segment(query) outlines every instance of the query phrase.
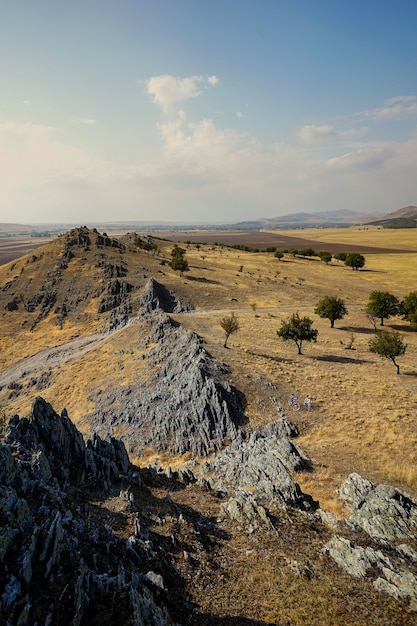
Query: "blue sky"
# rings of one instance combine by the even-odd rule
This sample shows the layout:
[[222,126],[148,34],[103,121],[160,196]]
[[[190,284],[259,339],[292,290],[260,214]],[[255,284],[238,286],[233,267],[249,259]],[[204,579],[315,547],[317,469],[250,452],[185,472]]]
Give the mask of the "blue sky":
[[417,202],[417,2],[413,0],[206,0],[75,0],[65,3],[54,0],[2,0],[0,28],[0,222],[83,222],[129,220],[204,222],[229,222],[294,213],[346,209],[383,214]]

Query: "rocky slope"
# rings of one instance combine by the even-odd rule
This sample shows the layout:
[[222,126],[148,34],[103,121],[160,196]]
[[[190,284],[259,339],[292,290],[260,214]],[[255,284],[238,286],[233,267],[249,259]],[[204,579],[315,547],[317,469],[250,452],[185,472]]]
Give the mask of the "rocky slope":
[[[296,442],[297,430],[277,402],[268,423],[252,424],[245,414],[245,396],[228,382],[229,368],[209,354],[201,337],[173,320],[172,314],[191,310],[163,279],[148,274],[158,266],[150,256],[141,273],[127,266],[128,242],[118,242],[89,229],[76,229],[61,239],[59,256],[47,278],[28,270],[42,259],[22,263],[23,270],[2,287],[3,300],[17,303],[4,313],[9,317],[24,307],[33,336],[48,318],[62,330],[94,307],[97,320],[88,329],[93,334],[68,341],[68,365],[71,349],[94,349],[105,344],[130,347],[130,370],[99,381],[89,392],[94,409],[82,417],[86,442],[64,410],[59,416],[45,400],[37,397],[27,417],[12,416],[0,442],[0,623],[22,626],[64,624],[157,624],[243,624],[257,626],[268,624],[414,624],[417,612],[417,501],[391,486],[376,485],[353,473],[340,487],[339,496],[351,513],[344,521],[325,511],[297,483],[298,472],[311,472],[313,464]],[[49,390],[64,352],[62,345],[41,353],[43,363],[24,359],[4,383],[10,395]],[[78,265],[90,277],[78,292],[70,284]],[[144,466],[142,451],[157,451],[166,462]],[[21,298],[21,289],[36,278],[36,288]],[[36,381],[30,388],[31,364],[37,369]],[[86,263],[84,255],[94,256],[94,267]],[[130,463],[140,459],[141,469]]]

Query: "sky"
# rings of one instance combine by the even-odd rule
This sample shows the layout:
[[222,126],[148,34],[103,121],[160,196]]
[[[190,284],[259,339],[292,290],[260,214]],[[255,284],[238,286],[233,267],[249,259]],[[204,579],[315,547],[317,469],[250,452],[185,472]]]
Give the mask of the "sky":
[[305,212],[346,210],[382,215],[417,202],[417,0],[70,0],[0,0],[0,222],[24,223],[43,222],[89,223],[96,221],[136,220],[205,223],[225,223]]

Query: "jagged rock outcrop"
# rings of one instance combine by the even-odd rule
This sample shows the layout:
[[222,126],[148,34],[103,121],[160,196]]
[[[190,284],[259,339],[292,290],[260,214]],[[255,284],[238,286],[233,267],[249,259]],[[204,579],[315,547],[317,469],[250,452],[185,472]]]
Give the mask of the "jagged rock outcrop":
[[249,533],[262,527],[273,528],[273,524],[267,511],[264,507],[257,502],[253,495],[243,490],[239,490],[235,496],[223,503],[220,508],[220,512],[247,529]]
[[237,425],[243,420],[243,413],[237,394],[225,380],[227,370],[210,356],[204,348],[202,339],[195,333],[188,331],[174,322],[170,317],[157,311],[149,317],[149,333],[141,342],[146,349],[146,376],[120,389],[101,394],[97,401],[96,410],[87,417],[92,425],[102,424],[103,432],[111,426],[129,424],[129,445],[144,448],[149,445],[159,451],[167,451],[174,454],[190,451],[198,455],[206,455],[223,447],[227,442],[232,441],[238,436]]
[[184,307],[173,292],[169,291],[164,285],[151,278],[146,285],[139,300],[139,304],[142,315],[146,315],[154,311],[162,311],[166,313],[183,312],[189,309]]
[[293,506],[306,510],[317,508],[317,505],[310,496],[302,492],[299,486],[291,477],[292,472],[309,469],[310,464],[308,460],[295,445],[287,438],[274,435],[265,436],[258,432],[253,432],[247,440],[237,439],[229,446],[215,459],[206,464],[207,469],[214,472],[213,480],[217,483],[230,484],[234,488],[250,489],[256,496],[274,500],[281,504]]
[[417,612],[417,502],[407,495],[388,485],[377,485],[353,472],[339,488],[340,497],[352,512],[347,521],[348,526],[355,531],[364,531],[376,544],[378,549],[370,545],[362,546],[363,534],[357,540],[336,535],[325,545],[324,550],[328,552],[337,563],[351,575],[357,577],[372,576],[375,588],[396,598],[407,598],[410,602],[410,607]]
[[117,533],[106,521],[109,517],[105,510],[97,515],[95,502],[110,492],[131,470],[124,444],[115,439],[104,441],[97,437],[86,445],[82,437],[65,413],[58,415],[48,403],[38,397],[28,418],[13,417],[7,428],[5,440],[0,446],[0,621],[8,626],[16,624],[23,626],[64,624],[81,626],[94,623],[107,624],[148,624],[157,626],[174,626],[163,598],[167,596],[163,551],[159,548],[157,555],[151,541],[145,542],[132,536],[127,539]]
[[406,539],[417,540],[417,502],[413,500],[407,495],[388,485],[376,485],[354,473],[342,484],[339,490],[339,495],[344,502],[352,511],[349,521],[355,525],[359,526],[373,538],[393,540],[400,539]]

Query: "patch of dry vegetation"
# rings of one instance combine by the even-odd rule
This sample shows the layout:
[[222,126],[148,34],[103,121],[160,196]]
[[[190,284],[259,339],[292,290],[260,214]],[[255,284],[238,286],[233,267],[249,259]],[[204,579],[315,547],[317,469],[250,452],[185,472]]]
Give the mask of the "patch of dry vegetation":
[[[391,483],[415,496],[417,492],[417,333],[398,317],[385,324],[403,332],[408,349],[400,361],[402,375],[397,376],[393,365],[368,351],[368,341],[374,331],[363,310],[373,288],[390,291],[400,299],[415,288],[417,275],[417,233],[406,233],[405,246],[416,253],[366,255],[366,267],[357,273],[335,261],[327,265],[316,259],[285,258],[281,261],[266,253],[249,253],[214,245],[186,245],[190,271],[182,277],[167,266],[173,243],[160,241],[157,254],[128,249],[122,257],[128,269],[126,279],[136,287],[133,300],[135,314],[140,291],[151,276],[177,293],[179,299],[194,306],[194,311],[173,316],[180,323],[203,337],[208,351],[229,366],[228,381],[243,393],[249,428],[276,419],[278,401],[301,430],[298,442],[313,460],[313,471],[300,473],[296,477],[302,489],[339,517],[347,515],[335,492],[347,475],[354,471],[375,481]],[[174,491],[156,486],[139,504],[157,534],[176,538],[182,549],[172,550],[172,560],[198,613],[197,624],[319,625],[412,624],[416,620],[403,603],[378,594],[367,580],[356,580],[343,573],[321,550],[327,532],[322,524],[312,528],[294,513],[274,512],[273,529],[251,533],[220,517],[220,498],[196,486]],[[25,382],[19,393],[5,386],[0,391],[0,404],[11,414],[27,415],[34,395],[43,395],[59,412],[65,405],[71,418],[87,433],[83,418],[93,407],[100,391],[110,386],[119,387],[147,375],[145,349],[141,340],[147,333],[145,322],[135,322],[113,333],[97,333],[108,326],[108,314],[97,314],[98,296],[87,297],[60,328],[52,313],[31,332],[29,328],[33,316],[22,309],[10,313],[4,309],[8,291],[0,298],[0,341],[3,369],[40,352],[43,369],[51,371],[48,386],[40,391],[29,384],[32,372],[18,379]],[[25,276],[21,295],[28,297],[42,288],[41,273],[50,271],[63,246],[60,239],[35,252],[41,257],[38,269],[26,257],[0,268],[0,287],[15,277]],[[282,342],[276,334],[281,322],[295,311],[312,318],[319,333],[317,343],[306,344],[300,357],[294,344]],[[64,285],[82,293],[86,284],[97,286],[100,279],[89,256],[79,254],[64,272]],[[376,241],[371,232],[339,229],[334,233],[320,230],[315,237],[351,237],[355,241],[400,249],[398,231],[375,231]],[[313,314],[317,301],[326,294],[344,298],[349,314],[331,329],[329,322]],[[144,463],[154,462],[177,469],[191,456],[173,457],[148,450]],[[219,321],[232,311],[238,316],[240,329],[230,337],[227,350],[223,347],[224,333]],[[287,401],[292,391],[301,399],[307,392],[314,403],[311,411],[290,412]],[[120,498],[98,503],[96,514],[111,516],[120,511]],[[182,512],[183,524],[175,517],[161,525],[159,517],[170,506]],[[126,537],[132,533],[133,518],[126,508],[126,525],[119,532]],[[129,445],[128,423],[116,432]],[[106,249],[109,260],[120,262],[120,252]],[[52,346],[62,347],[61,361],[52,354]],[[203,517],[206,523],[204,533],[198,523]]]
[[[416,447],[417,367],[416,363],[417,333],[398,317],[385,324],[403,332],[408,349],[400,361],[402,375],[396,376],[394,366],[368,351],[368,341],[374,331],[363,310],[373,288],[390,291],[400,299],[415,288],[417,277],[417,253],[366,255],[365,270],[356,272],[335,261],[327,265],[317,259],[302,259],[286,256],[280,261],[267,253],[250,253],[216,245],[184,245],[191,270],[182,277],[167,266],[173,244],[160,240],[156,254],[130,249],[122,256],[128,270],[126,279],[140,290],[151,275],[176,292],[181,300],[194,306],[193,312],[173,316],[184,325],[204,337],[209,352],[230,366],[230,383],[244,393],[249,424],[258,424],[276,418],[276,399],[287,409],[287,399],[292,390],[301,398],[307,392],[313,400],[313,410],[290,414],[290,418],[297,422],[301,432],[300,443],[314,460],[316,469],[311,475],[300,476],[300,484],[327,508],[342,514],[334,490],[350,472],[356,471],[368,478],[394,484],[416,495],[417,491]],[[138,345],[140,330],[134,325],[107,337],[92,350],[52,370],[50,387],[41,393],[59,409],[66,406],[77,422],[90,410],[98,391],[109,384],[123,385],[136,376],[146,376]],[[31,333],[21,316],[13,312],[1,312],[2,355],[5,366],[50,346],[62,344],[76,336],[86,336],[103,327],[105,316],[97,315],[97,298],[89,298],[79,312],[65,321],[62,330],[48,317]],[[417,235],[414,231],[338,229],[320,230],[312,232],[303,231],[303,237],[361,243],[368,245],[417,249]],[[41,263],[38,268],[25,257],[0,268],[0,285],[23,273],[27,291],[41,288],[40,272],[47,271],[62,248],[61,237],[35,252]],[[297,355],[295,345],[280,341],[276,333],[282,321],[295,311],[311,317],[319,331],[318,343],[305,345],[301,356]],[[331,329],[329,322],[313,314],[316,304],[325,294],[344,298],[349,314]],[[98,281],[97,275],[85,255],[78,255],[65,271],[65,281],[73,281],[76,290],[80,274],[84,283]],[[26,413],[35,392],[32,388],[15,395],[3,388],[0,399],[11,412]],[[228,349],[223,348],[224,334],[219,321],[232,311],[239,317],[240,330],[229,338]],[[105,250],[110,259],[120,262],[119,251]]]

